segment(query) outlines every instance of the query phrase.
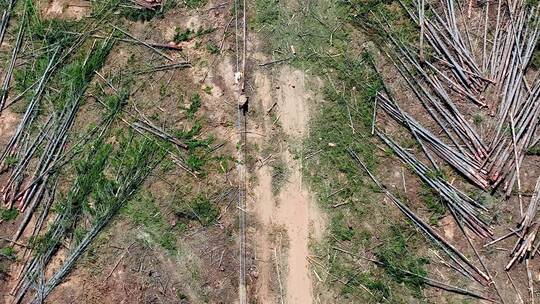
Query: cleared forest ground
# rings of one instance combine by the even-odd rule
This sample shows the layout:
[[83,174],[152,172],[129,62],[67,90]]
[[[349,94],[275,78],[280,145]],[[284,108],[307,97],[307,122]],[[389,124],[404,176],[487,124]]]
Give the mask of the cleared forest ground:
[[12,0],[1,3],[0,52],[2,86],[0,93],[0,294],[4,303],[370,303],[532,303],[538,300],[539,283],[537,206],[539,201],[537,127],[540,113],[539,1],[382,1],[272,0],[236,1],[173,0],[55,1]]

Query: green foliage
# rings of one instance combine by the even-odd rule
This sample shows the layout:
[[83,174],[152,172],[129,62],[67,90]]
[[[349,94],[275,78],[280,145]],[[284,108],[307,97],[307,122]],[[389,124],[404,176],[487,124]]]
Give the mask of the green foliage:
[[[111,13],[115,12],[122,0],[94,0],[90,2],[91,6],[91,17],[97,20],[99,20],[103,18],[107,15]],[[172,1],[167,1],[170,2]]]
[[114,42],[111,40],[104,40],[102,44],[92,50],[87,56],[78,58],[63,68],[60,74],[60,83],[64,85],[65,89],[60,94],[54,101],[57,106],[61,108],[69,101],[75,101],[81,98],[81,97],[93,77],[96,70],[100,70],[113,46]]
[[[66,198],[56,203],[54,208],[58,215],[44,235],[39,236],[32,239],[31,243],[36,251],[36,256],[47,254],[56,250],[62,241],[71,231],[74,235],[74,244],[78,245],[81,240],[96,237],[90,234],[90,229],[82,229],[77,225],[83,216],[95,227],[106,224],[123,204],[134,195],[149,173],[164,156],[164,152],[160,149],[151,140],[134,137],[131,130],[127,133],[117,133],[117,145],[104,144],[105,132],[89,143],[82,157],[74,162],[75,178]],[[110,170],[112,178],[105,172]]]
[[352,241],[355,234],[355,230],[347,224],[343,213],[338,212],[331,217],[330,231],[332,235],[333,235],[341,241]]
[[211,33],[215,31],[215,28],[210,28],[206,29],[204,28],[200,28],[195,31],[192,31],[194,30],[188,28],[183,30],[179,27],[175,27],[175,34],[173,40],[176,43],[184,42],[185,41],[189,41],[200,36],[202,36]]
[[430,218],[430,222],[432,225],[436,225],[440,219],[444,216],[446,212],[446,208],[443,200],[438,193],[426,184],[422,184],[419,190],[419,195],[424,201],[427,207],[431,214]]
[[0,219],[4,221],[10,221],[15,220],[19,213],[18,209],[14,208],[9,209],[1,207],[0,208]]
[[108,112],[108,116],[113,116],[113,117],[120,113],[123,108],[127,103],[127,99],[129,98],[129,94],[128,90],[122,90],[117,94],[106,96],[104,102],[107,108]]
[[11,167],[13,165],[18,163],[19,161],[19,157],[16,155],[8,155],[5,160],[5,164],[7,167]]
[[196,216],[200,222],[203,226],[207,226],[213,223],[218,217],[220,213],[219,208],[214,204],[207,199],[201,196],[198,196],[191,205],[192,211]]
[[154,18],[163,15],[157,10],[150,9],[144,8],[126,7],[122,9],[121,14],[125,19],[132,21],[139,22],[143,22],[152,20]]
[[[210,146],[214,141],[214,137],[209,137],[201,140],[198,136],[202,128],[201,121],[196,121],[191,129],[187,131],[179,131],[175,132],[176,137],[182,140],[188,147],[188,155],[186,161],[186,163],[191,170],[203,175],[204,173],[204,168],[210,160],[214,160],[211,154],[212,151]],[[195,98],[192,102],[193,109],[197,108],[201,105],[198,104],[198,98]]]
[[220,48],[215,44],[212,42],[208,42],[206,46],[207,51],[211,54],[214,55],[218,54],[220,52]]
[[76,191],[69,191],[67,202],[71,203],[70,208],[76,208],[80,205],[87,214],[95,216],[100,205],[90,204],[87,197],[92,193],[98,191],[109,186],[105,176],[104,171],[112,149],[112,145],[103,143],[102,140],[98,140],[89,151],[85,160],[75,162],[74,165],[77,173],[76,186]]
[[190,169],[196,172],[200,172],[205,164],[206,164],[206,160],[198,153],[189,153],[188,157],[186,162]]
[[76,37],[75,35],[66,35],[65,32],[71,32],[75,31],[79,28],[79,24],[75,22],[57,19],[48,19],[42,21],[39,23],[36,22],[36,27],[33,33],[33,38],[38,39],[42,41],[43,45],[49,46],[54,45],[59,45],[62,49],[73,43]]
[[[416,256],[412,247],[410,244],[415,242],[410,237],[405,234],[407,230],[404,226],[394,225],[390,227],[386,240],[376,253],[377,257],[390,277],[399,283],[404,283],[416,293],[416,295],[420,295],[420,292],[425,283],[423,277],[427,277],[427,272],[424,266],[430,262],[425,258]],[[407,273],[412,273],[413,275]]]
[[203,90],[206,94],[211,95],[212,93],[212,91],[213,87],[209,85],[206,85]]
[[176,202],[174,206],[175,214],[181,219],[192,221],[198,221],[201,225],[206,226],[213,224],[219,216],[220,212],[219,208],[212,202],[203,196],[199,195],[193,199],[182,199]]
[[177,0],[162,1],[163,7],[157,7],[153,9],[145,8],[141,8],[126,6],[121,7],[120,15],[126,19],[131,21],[140,22],[144,22],[149,21],[155,18],[163,18],[166,13],[177,6]]
[[[52,19],[42,19],[40,9],[33,3],[36,1],[26,0],[25,5],[26,16],[24,24],[21,26],[26,26],[26,36],[32,41],[33,47],[36,51],[32,61],[15,69],[14,74],[14,86],[17,92],[21,93],[41,78],[54,52],[59,49],[57,59],[62,58],[62,61],[56,61],[56,68],[61,68],[69,60],[74,60],[72,68],[78,64],[80,65],[87,58],[84,58],[82,52],[72,52],[67,56],[61,57],[64,51],[68,50],[79,39],[79,35],[65,33],[79,32],[88,33],[88,29],[85,29],[86,21],[71,21],[54,18]],[[93,59],[100,59],[92,56],[87,67],[86,71],[79,69],[77,76],[74,69],[67,68],[54,75],[50,81],[58,91],[54,91],[56,96],[49,99],[54,100],[65,98],[68,94],[61,94],[55,92],[63,92],[69,89],[82,89],[79,87],[73,87],[77,82],[70,79],[76,76],[80,79],[88,79],[88,76],[93,76],[93,71],[101,66],[97,61],[92,62]],[[92,1],[93,11],[98,9],[99,6],[100,13],[93,16],[94,18],[103,17],[105,12],[109,12],[118,4],[119,0],[106,1],[102,0]],[[93,54],[98,56],[108,54],[107,47],[102,47]],[[34,92],[30,90],[26,93],[25,98],[29,98],[33,96]],[[66,78],[71,80],[65,83]],[[110,45],[110,40],[105,42]]]
[[382,28],[383,27],[393,36],[402,42],[415,43],[418,39],[419,34],[416,26],[399,2],[394,0],[353,0],[351,1],[341,1],[345,7],[349,7],[353,13],[349,15],[351,22],[356,25],[367,30],[364,32],[374,40],[382,45],[382,41],[384,41],[387,34]]
[[95,205],[89,203],[89,199],[94,191],[98,191],[99,187],[103,184],[105,177],[103,172],[107,163],[112,146],[103,143],[101,139],[96,139],[82,157],[74,162],[74,167],[77,175],[66,198],[56,202],[53,209],[58,214],[58,218],[52,223],[46,233],[33,239],[31,243],[39,256],[57,248],[60,244],[61,238],[66,235],[71,231],[75,231],[74,234],[75,243],[81,240],[84,235],[83,230],[77,230],[76,224],[82,214],[87,214],[91,216],[96,216]]
[[256,11],[253,23],[257,25],[257,27],[262,27],[266,25],[272,25],[276,24],[279,20],[280,16],[280,12],[278,4],[279,4],[279,0],[255,0],[255,11]]
[[347,285],[343,286],[341,290],[341,294],[354,294],[356,290],[364,288],[368,288],[373,295],[373,296],[379,303],[387,299],[391,298],[390,290],[383,281],[375,279],[372,273],[368,272],[364,272],[360,273],[349,270],[344,270],[343,274],[347,279]]
[[15,259],[16,255],[16,252],[14,248],[10,246],[8,246],[0,249],[0,256],[2,256],[6,257],[10,259]]
[[159,239],[159,243],[162,247],[170,252],[174,252],[176,249],[176,235],[171,231],[164,231],[161,235]]
[[79,244],[83,238],[84,238],[88,231],[86,229],[79,227],[78,227],[74,229],[72,236],[72,240],[73,240],[72,244]]
[[186,113],[189,119],[190,118],[191,119],[195,117],[195,115],[200,108],[201,106],[201,97],[198,93],[194,93],[196,94],[193,94],[190,100],[191,102],[189,108],[186,109]]
[[531,146],[533,147],[528,148],[527,153],[527,154],[532,155],[540,155],[540,145],[536,144],[538,145]]
[[33,39],[35,43],[41,44],[45,47],[50,47],[56,44],[62,47],[66,46],[75,39],[75,35],[66,35],[65,32],[70,31],[77,31],[79,23],[71,21],[58,19],[42,19],[38,7],[35,6],[34,1],[30,0],[25,0],[26,22],[21,26],[26,26],[28,35]]
[[151,235],[152,239],[162,247],[170,252],[174,252],[176,249],[176,236],[175,231],[167,222],[163,216],[161,211],[154,198],[146,195],[141,195],[126,205],[122,212],[136,225],[143,227],[144,231]]
[[164,220],[157,205],[152,197],[140,196],[135,199],[123,209],[123,212],[132,220],[134,224],[138,225],[142,225],[146,227],[164,228]]
[[[14,86],[15,90],[19,93],[23,93],[26,89],[39,80],[43,75],[57,48],[49,49],[38,56],[35,60],[32,65],[26,65],[14,70],[14,74],[13,75],[15,83]],[[34,93],[31,89],[30,91],[26,93],[26,97],[29,98],[33,97]]]
[[278,194],[281,189],[286,183],[289,172],[287,165],[283,160],[283,159],[280,158],[275,160],[271,163],[272,175],[272,182],[271,180],[272,188],[272,192],[276,195]]
[[478,113],[474,115],[473,116],[473,122],[476,126],[480,126],[481,124],[484,120],[484,118],[482,114]]
[[201,7],[207,3],[207,0],[183,0],[187,8],[192,9],[193,9]]
[[191,40],[192,38],[192,34],[193,34],[192,30],[188,28],[184,30],[183,30],[179,27],[178,26],[175,30],[175,34],[173,40],[176,43],[178,43]]
[[352,1],[340,1],[341,3],[346,5],[350,5],[354,12],[351,17],[361,19],[368,20],[374,12],[378,12],[387,10],[389,5],[397,1],[391,0],[354,0]]

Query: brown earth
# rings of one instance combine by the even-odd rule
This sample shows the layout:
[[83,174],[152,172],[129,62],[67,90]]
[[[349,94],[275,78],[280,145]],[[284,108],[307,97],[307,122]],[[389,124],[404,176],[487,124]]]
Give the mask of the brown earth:
[[[230,196],[215,201],[221,211],[219,221],[207,229],[196,223],[190,223],[185,233],[178,237],[182,245],[177,255],[172,255],[157,244],[140,226],[136,226],[129,218],[119,215],[95,242],[66,279],[48,298],[47,303],[176,303],[199,303],[207,301],[214,303],[233,303],[237,296],[237,256],[234,242],[236,213]],[[202,105],[195,118],[201,121],[202,129],[200,139],[214,135],[217,156],[230,155],[234,149],[230,139],[235,132],[233,110],[232,93],[225,83],[222,62],[228,62],[230,56],[225,54],[231,46],[233,41],[225,40],[223,54],[209,55],[206,48],[197,46],[194,41],[183,45],[183,53],[169,52],[170,56],[178,61],[189,58],[193,65],[190,69],[159,72],[139,77],[135,83],[136,94],[130,98],[129,104],[126,108],[132,112],[135,107],[149,117],[158,117],[167,128],[186,131],[193,126],[194,121],[187,121],[185,111],[179,108],[179,97],[184,96],[184,106],[188,105],[192,94],[196,92],[201,95]],[[143,192],[153,193],[160,211],[172,229],[181,221],[171,208],[179,193],[186,192],[190,194],[210,196],[224,187],[232,187],[235,183],[235,170],[217,165],[206,178],[194,179],[178,168],[169,173],[152,175]],[[174,27],[216,28],[215,32],[196,39],[203,46],[210,42],[218,43],[224,36],[225,25],[230,7],[221,5],[218,9],[187,12],[183,7],[167,13],[165,17],[146,22],[131,22],[128,30],[142,39],[165,43],[169,42],[174,34]],[[110,79],[122,73],[129,73],[159,64],[153,52],[143,46],[117,43],[100,73]],[[78,20],[86,15],[88,2],[55,1],[40,4],[45,17]],[[74,130],[83,130],[89,122],[98,119],[102,107],[89,97],[75,123]],[[0,116],[0,144],[4,147],[19,121],[18,116],[7,109]],[[10,302],[9,290],[24,260],[20,259],[11,264],[10,276],[1,279],[0,288],[1,302]],[[10,238],[17,223],[0,223],[0,237]],[[47,272],[51,272],[63,261],[60,252]],[[207,58],[215,60],[221,65],[206,65]],[[64,190],[68,189],[69,180],[59,186]],[[211,7],[221,4],[209,2],[206,6]],[[142,64],[134,65],[128,62],[134,60]],[[155,30],[162,28],[173,29],[168,31]],[[167,95],[159,93],[165,87]],[[20,242],[24,244],[27,240],[23,237]],[[18,254],[24,250],[16,247]],[[2,241],[0,248],[8,244]],[[211,86],[211,91],[206,91],[207,86]],[[120,123],[117,127],[126,127]]]
[[[256,233],[255,242],[259,264],[257,301],[261,303],[273,303],[281,301],[288,303],[313,303],[312,279],[308,262],[310,237],[321,236],[322,218],[310,194],[302,180],[301,164],[295,156],[293,150],[307,133],[309,114],[309,102],[313,95],[307,87],[306,77],[301,71],[285,66],[271,71],[258,70],[254,73],[253,82],[256,89],[254,98],[259,117],[257,132],[263,135],[252,139],[260,146],[271,145],[278,152],[269,156],[270,162],[263,164],[258,162],[255,173],[257,180],[253,193],[253,212],[260,225]],[[288,172],[284,184],[277,194],[273,191],[271,169],[268,164],[274,159],[283,159]],[[272,227],[281,227],[286,235],[288,243],[283,259],[275,260],[274,250],[280,251],[276,244],[269,241]],[[275,266],[278,262],[286,270],[277,275]],[[282,128],[284,133],[276,137],[271,134],[277,128]],[[266,114],[269,108],[275,111],[274,117]],[[275,280],[280,280],[281,286],[276,286]]]
[[90,1],[78,0],[52,0],[46,5],[44,5],[44,15],[48,18],[56,18],[70,20],[79,20],[81,19],[90,13]]

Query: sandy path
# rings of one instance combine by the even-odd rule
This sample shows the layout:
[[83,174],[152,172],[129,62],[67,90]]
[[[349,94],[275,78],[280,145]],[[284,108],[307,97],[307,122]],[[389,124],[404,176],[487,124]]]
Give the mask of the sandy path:
[[275,217],[275,221],[281,224],[286,228],[289,239],[288,262],[289,269],[286,279],[286,303],[313,303],[313,295],[312,286],[307,259],[309,252],[308,246],[310,222],[311,218],[310,211],[310,199],[309,194],[303,186],[300,169],[297,163],[292,158],[290,154],[286,152],[286,161],[291,165],[290,169],[291,173],[289,177],[289,181],[279,194],[279,206]]
[[[288,266],[288,270],[283,274],[284,296],[284,303],[313,303],[313,292],[309,266],[306,258],[309,254],[309,247],[310,229],[313,225],[313,220],[319,220],[320,216],[302,180],[301,165],[285,146],[277,157],[281,157],[286,162],[289,173],[287,181],[277,196],[272,193],[272,178],[269,166],[264,166],[256,172],[258,183],[254,190],[254,212],[260,224],[256,234],[255,245],[259,262],[259,276],[257,285],[257,298],[260,303],[279,303],[279,290],[271,290],[270,285],[276,276],[272,245],[269,241],[268,234],[271,228],[276,226],[284,228],[287,234],[288,242],[287,259],[281,263]],[[311,96],[306,87],[304,73],[283,66],[273,84],[265,74],[256,73],[254,79],[256,90],[255,102],[260,102],[263,109],[268,109],[273,103],[277,101],[276,111],[285,132],[289,138],[288,142],[300,140],[305,134],[309,117],[307,103]],[[269,130],[273,122],[270,116],[265,116],[263,133]],[[258,144],[264,144],[264,140],[260,138]]]

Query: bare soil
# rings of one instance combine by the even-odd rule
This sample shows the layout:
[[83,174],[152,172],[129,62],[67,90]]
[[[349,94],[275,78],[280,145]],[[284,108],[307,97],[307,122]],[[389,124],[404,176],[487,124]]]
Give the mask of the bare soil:
[[[257,300],[261,303],[274,303],[283,297],[286,303],[313,303],[312,279],[308,262],[310,238],[315,230],[317,236],[321,236],[321,216],[317,207],[302,180],[301,164],[292,150],[305,134],[308,128],[309,110],[309,101],[313,95],[307,87],[306,76],[301,71],[285,66],[276,69],[271,73],[267,71],[256,71],[253,77],[254,84],[257,88],[255,100],[261,121],[256,131],[263,136],[253,137],[257,144],[277,146],[277,155],[270,155],[272,159],[282,159],[288,172],[285,183],[276,195],[272,188],[272,174],[269,165],[257,163],[256,171],[257,183],[253,192],[253,212],[259,223],[254,242],[256,247],[259,268],[257,286]],[[273,226],[282,227],[288,238],[288,247],[285,251],[285,259],[279,260],[280,265],[286,265],[286,271],[278,275],[273,251],[276,245],[271,243],[268,234]],[[271,136],[274,128],[282,128],[284,134],[280,137]],[[266,114],[270,108],[276,113],[272,116]],[[282,280],[282,291],[275,280]],[[318,223],[313,230],[314,222]]]
[[78,0],[51,0],[48,4],[44,5],[44,16],[48,18],[55,18],[69,20],[80,20],[85,16],[90,13],[90,1]]
[[0,115],[0,145],[5,146],[9,140],[9,139],[13,134],[17,125],[19,119],[18,118],[17,114],[14,113],[8,108],[4,109]]

